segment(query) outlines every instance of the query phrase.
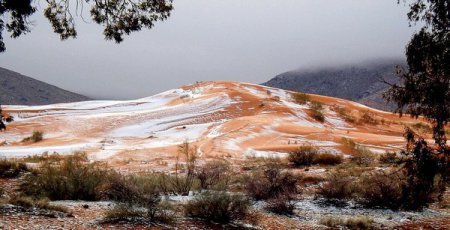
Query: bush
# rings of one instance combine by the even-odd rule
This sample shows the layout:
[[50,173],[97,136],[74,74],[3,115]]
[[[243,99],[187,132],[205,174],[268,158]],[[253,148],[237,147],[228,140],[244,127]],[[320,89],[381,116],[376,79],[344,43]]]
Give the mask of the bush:
[[336,165],[342,163],[343,157],[340,155],[329,153],[328,152],[320,153],[317,147],[310,145],[303,145],[296,150],[289,153],[288,160],[296,166],[309,166],[314,164],[331,165]]
[[111,173],[102,165],[95,163],[88,163],[83,161],[76,156],[68,156],[60,162],[49,162],[45,161],[41,163],[40,167],[25,177],[21,185],[21,190],[27,195],[38,197],[47,197],[53,200],[99,200],[99,195],[96,189],[108,182],[108,178]]
[[366,216],[362,216],[352,217],[345,219],[339,217],[331,216],[326,216],[322,218],[321,217],[320,224],[333,228],[346,227],[350,229],[373,229],[373,227],[374,221],[368,217]]
[[332,109],[334,111],[345,121],[349,123],[355,123],[357,119],[353,116],[351,114],[346,108],[337,106],[333,106]]
[[26,164],[20,161],[14,160],[0,159],[0,178],[13,178],[17,177],[23,172],[29,171],[27,170]]
[[309,95],[304,93],[298,92],[294,92],[292,93],[291,94],[291,95],[295,102],[299,104],[305,104],[310,101],[310,99]]
[[230,166],[228,162],[216,160],[212,161],[206,163],[205,165],[201,167],[196,170],[196,177],[200,182],[200,189],[206,189],[225,190],[228,185],[230,178]]
[[231,195],[225,192],[212,191],[210,192],[204,192],[197,196],[191,201],[188,202],[185,207],[185,212],[187,216],[193,217],[224,224],[228,223],[234,220],[243,219],[246,217],[250,203],[244,196],[240,195]]
[[328,175],[326,181],[320,185],[318,189],[317,194],[331,202],[339,202],[353,198],[354,189],[355,185],[355,179],[346,172],[341,171],[337,171]]
[[41,131],[33,131],[32,135],[29,137],[24,138],[22,141],[24,142],[28,142],[30,141],[34,143],[38,142],[43,140],[43,132]]
[[266,201],[265,209],[271,212],[282,215],[292,215],[295,208],[295,202],[293,201],[293,197],[289,194],[281,194],[276,197],[270,199]]
[[368,166],[374,162],[375,161],[375,157],[373,153],[368,149],[364,147],[350,139],[346,138],[342,138],[343,143],[351,152],[352,157],[350,158],[352,162],[358,165],[361,165]]
[[125,204],[116,204],[113,209],[108,210],[105,214],[105,218],[106,222],[128,221],[132,221],[136,219],[137,218],[142,218],[145,216],[145,212],[141,210],[137,210],[137,209]]
[[340,164],[343,162],[343,158],[342,155],[335,154],[326,152],[325,153],[321,153],[315,156],[315,159],[312,161],[316,164],[327,165],[335,165]]
[[321,122],[322,124],[325,120],[325,117],[323,113],[323,105],[321,103],[317,102],[312,102],[310,106],[310,116],[317,121]]
[[380,156],[380,160],[379,158],[380,163],[389,164],[396,164],[401,163],[402,159],[394,152],[387,152],[381,155]]
[[315,159],[318,154],[318,149],[315,147],[311,145],[301,145],[297,150],[290,152],[288,156],[288,160],[296,166],[308,166],[313,164]]
[[245,187],[248,195],[257,200],[265,200],[275,198],[280,195],[285,195],[296,194],[298,191],[296,186],[297,180],[294,175],[288,172],[282,172],[279,166],[274,164],[270,164],[265,166],[262,170],[255,172],[248,179]]
[[393,172],[389,173],[378,171],[377,172],[366,175],[361,178],[356,189],[356,195],[358,198],[358,202],[369,208],[388,208],[396,210],[402,207],[403,203],[403,190],[406,185],[406,180],[405,175],[401,172]]
[[360,118],[358,122],[364,124],[377,125],[381,122],[377,119],[376,119],[374,114],[368,111],[364,111]]

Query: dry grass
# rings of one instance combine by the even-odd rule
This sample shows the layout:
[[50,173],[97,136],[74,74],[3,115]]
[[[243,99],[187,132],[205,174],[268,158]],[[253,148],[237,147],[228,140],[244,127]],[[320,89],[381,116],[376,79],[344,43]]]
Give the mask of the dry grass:
[[26,164],[24,162],[17,160],[0,159],[0,178],[13,178],[17,177],[22,173],[28,171]]
[[319,222],[323,225],[334,228],[340,228],[345,227],[349,229],[373,229],[374,227],[374,221],[368,217],[366,216],[359,216],[347,218],[340,217],[328,215],[321,218]]
[[43,135],[45,134],[41,131],[33,131],[32,135],[23,139],[22,142],[31,142],[35,143],[39,142],[43,140]]
[[291,92],[291,97],[293,98],[295,102],[302,105],[308,103],[310,100],[310,96],[307,94],[300,92],[293,92],[292,94]]

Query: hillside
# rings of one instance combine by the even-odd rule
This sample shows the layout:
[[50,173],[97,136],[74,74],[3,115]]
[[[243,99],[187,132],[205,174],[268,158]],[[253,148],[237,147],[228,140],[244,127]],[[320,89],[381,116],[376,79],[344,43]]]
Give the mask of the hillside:
[[[406,117],[400,119],[397,115],[372,109],[350,101],[323,96],[310,95],[310,101],[305,104],[296,104],[291,92],[273,88],[238,82],[203,82],[165,92],[151,97],[129,101],[95,101],[39,106],[5,106],[5,110],[16,117],[17,121],[8,126],[8,131],[0,134],[0,141],[5,140],[6,144],[0,147],[0,156],[21,156],[46,152],[69,153],[75,151],[87,151],[94,159],[117,161],[129,158],[145,160],[154,165],[154,159],[169,158],[177,152],[177,145],[188,140],[198,146],[200,154],[205,157],[226,156],[236,159],[244,159],[248,157],[285,156],[287,152],[307,142],[336,153],[345,153],[345,148],[342,142],[343,137],[362,143],[373,151],[382,153],[387,150],[401,148],[404,144],[403,133],[404,125],[419,122]],[[42,130],[44,134],[44,141],[29,145],[21,142],[24,137],[29,136],[32,130]],[[311,115],[313,101],[322,103],[323,122],[315,120]]]
[[346,99],[358,102],[371,107],[389,111],[395,108],[393,104],[389,104],[383,99],[382,94],[388,89],[388,85],[380,81],[381,78],[391,83],[398,83],[398,78],[394,75],[395,66],[399,64],[405,65],[403,60],[384,60],[374,62],[341,67],[329,68],[321,68],[313,70],[296,70],[283,73],[262,84],[267,86],[296,91],[324,95]]
[[91,100],[88,97],[71,92],[46,83],[0,67],[0,104],[19,105],[41,105],[57,103],[71,102]]

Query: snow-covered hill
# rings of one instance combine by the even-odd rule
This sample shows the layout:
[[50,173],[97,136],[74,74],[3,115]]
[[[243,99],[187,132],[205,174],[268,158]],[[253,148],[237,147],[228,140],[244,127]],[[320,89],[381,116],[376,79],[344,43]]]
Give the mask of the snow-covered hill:
[[[376,152],[381,152],[402,146],[404,142],[402,136],[404,124],[418,122],[405,117],[401,119],[392,114],[372,109],[359,104],[341,99],[315,95],[310,95],[311,101],[323,103],[324,123],[315,120],[310,116],[311,102],[302,105],[294,102],[291,92],[263,86],[237,82],[201,82],[165,92],[151,97],[128,101],[94,101],[36,106],[4,106],[5,111],[14,116],[17,120],[10,124],[6,132],[0,133],[0,142],[5,141],[0,148],[0,155],[9,157],[58,152],[62,154],[77,151],[85,151],[94,159],[102,159],[112,161],[135,159],[146,161],[171,157],[177,152],[177,145],[186,140],[197,146],[202,157],[224,156],[234,158],[283,156],[289,151],[305,143],[310,143],[336,153],[345,153],[345,148],[342,144],[342,137],[349,138],[366,146]],[[368,114],[380,122],[376,124],[352,123],[346,122],[342,115],[336,112],[337,107],[344,108],[356,117]],[[20,142],[23,138],[29,136],[35,130],[44,131],[44,140],[34,144]]]

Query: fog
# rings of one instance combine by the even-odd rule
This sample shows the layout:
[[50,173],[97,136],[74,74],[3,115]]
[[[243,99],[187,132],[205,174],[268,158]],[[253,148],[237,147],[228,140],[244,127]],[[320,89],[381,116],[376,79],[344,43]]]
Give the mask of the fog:
[[[167,21],[160,22],[151,30],[144,30],[125,37],[125,41],[120,44],[104,40],[101,26],[77,18],[78,38],[60,42],[58,35],[53,33],[50,24],[42,15],[42,9],[32,17],[33,25],[32,32],[17,39],[5,38],[7,52],[0,54],[0,66],[72,91],[80,93],[94,98],[129,99],[147,96],[196,81],[219,80],[231,80],[255,83],[263,83],[278,74],[292,69],[344,65],[384,58],[403,58],[405,46],[416,28],[408,26],[406,15],[407,7],[403,5],[398,5],[396,0],[243,0],[175,0],[172,15]],[[87,9],[83,17],[89,18]]]

